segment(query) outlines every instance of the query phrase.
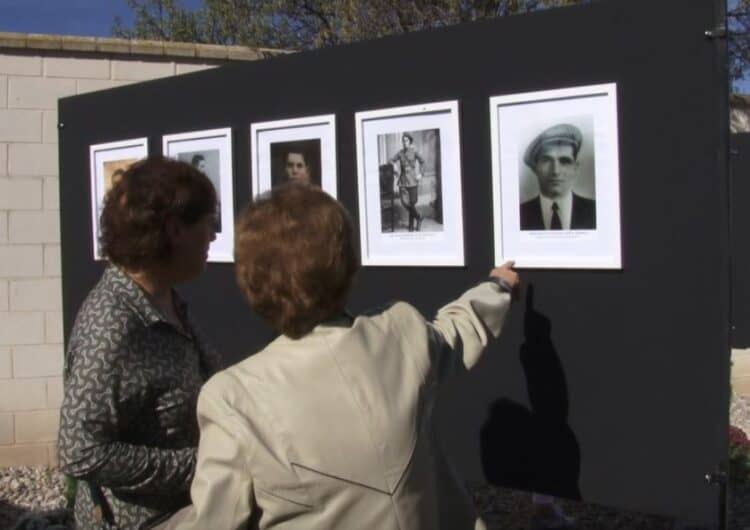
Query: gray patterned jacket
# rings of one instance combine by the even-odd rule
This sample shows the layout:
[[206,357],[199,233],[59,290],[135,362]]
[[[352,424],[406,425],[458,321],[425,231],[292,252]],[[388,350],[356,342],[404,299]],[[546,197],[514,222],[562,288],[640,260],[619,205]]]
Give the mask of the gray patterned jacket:
[[62,405],[58,445],[60,470],[80,480],[75,505],[76,528],[81,529],[138,529],[150,521],[190,503],[188,493],[195,465],[195,453],[199,435],[195,412],[197,397],[202,384],[221,367],[220,359],[201,337],[187,312],[185,304],[177,296],[177,310],[188,331],[187,336],[167,322],[133,280],[115,266],[109,266],[80,308],[71,335],[66,358],[64,399]]

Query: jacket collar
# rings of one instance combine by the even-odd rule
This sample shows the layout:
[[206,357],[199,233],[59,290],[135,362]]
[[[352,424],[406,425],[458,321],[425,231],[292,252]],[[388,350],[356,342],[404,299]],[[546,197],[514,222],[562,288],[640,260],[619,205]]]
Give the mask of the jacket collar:
[[354,317],[346,310],[342,310],[342,311],[333,316],[317,325],[313,332],[320,327],[342,327],[346,328],[351,327],[354,321]]
[[343,311],[316,325],[312,330],[302,337],[295,339],[288,336],[282,333],[276,336],[273,342],[296,342],[311,337],[326,336],[341,330],[351,328],[354,323],[355,319],[348,311],[344,310]]
[[[102,280],[105,287],[117,297],[125,302],[140,318],[147,327],[159,323],[169,323],[167,320],[151,301],[148,296],[129,275],[117,266],[110,264],[105,271]],[[186,304],[173,289],[173,294],[176,309],[183,321],[187,322]]]

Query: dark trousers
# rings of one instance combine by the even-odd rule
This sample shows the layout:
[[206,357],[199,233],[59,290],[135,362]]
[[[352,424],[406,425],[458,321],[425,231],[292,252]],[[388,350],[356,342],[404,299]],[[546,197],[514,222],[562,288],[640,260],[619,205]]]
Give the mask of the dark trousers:
[[403,205],[407,210],[409,214],[409,231],[413,231],[415,228],[414,222],[417,221],[416,226],[416,230],[419,230],[421,226],[421,222],[422,218],[415,206],[418,200],[418,186],[400,186],[400,199]]

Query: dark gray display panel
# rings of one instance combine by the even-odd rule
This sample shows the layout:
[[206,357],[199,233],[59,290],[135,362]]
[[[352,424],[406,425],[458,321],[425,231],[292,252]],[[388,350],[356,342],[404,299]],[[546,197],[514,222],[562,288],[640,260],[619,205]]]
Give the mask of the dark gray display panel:
[[[67,339],[78,306],[101,273],[103,264],[92,261],[88,145],[148,135],[152,153],[161,152],[161,135],[229,126],[233,128],[236,209],[250,198],[249,126],[253,122],[336,113],[339,197],[357,219],[354,112],[452,99],[459,100],[466,266],[458,268],[377,267],[361,270],[349,304],[354,312],[395,298],[410,301],[428,315],[488,272],[493,264],[489,96],[609,82],[618,83],[620,175],[623,270],[522,270],[526,291],[511,313],[505,331],[473,373],[454,381],[442,396],[438,416],[446,446],[468,480],[539,490],[614,506],[715,523],[719,491],[703,479],[725,460],[728,390],[730,280],[728,187],[725,167],[727,78],[721,73],[725,42],[707,39],[703,33],[719,22],[713,1],[615,0],[243,64],[65,99],[60,104],[61,193],[64,318]],[[273,333],[245,307],[236,289],[231,264],[210,264],[206,274],[183,290],[199,321],[229,359],[236,360],[263,347]]]

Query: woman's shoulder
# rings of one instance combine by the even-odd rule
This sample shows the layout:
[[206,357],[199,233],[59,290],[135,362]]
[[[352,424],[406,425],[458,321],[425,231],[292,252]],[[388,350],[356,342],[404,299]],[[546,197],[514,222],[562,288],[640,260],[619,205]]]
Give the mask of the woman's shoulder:
[[136,316],[136,313],[123,298],[118,296],[118,294],[100,283],[91,290],[80,307],[78,314],[78,319],[95,319],[101,324],[105,324],[109,321],[116,323],[121,326]]
[[113,265],[108,265],[104,270],[102,274],[95,284],[88,293],[81,307],[81,310],[99,308],[122,305],[125,297],[123,295],[130,290],[132,281],[123,272]]
[[199,408],[204,407],[209,403],[220,404],[220,408],[226,407],[235,411],[242,411],[255,410],[262,403],[268,401],[269,393],[266,389],[266,385],[261,376],[248,369],[240,362],[217,372],[208,379],[201,389],[199,397]]
[[371,324],[379,327],[391,324],[401,324],[408,325],[417,322],[424,322],[424,318],[418,309],[409,303],[404,301],[391,301],[384,304],[372,308],[361,313],[359,317],[354,321],[360,325],[367,324]]
[[125,331],[138,326],[140,321],[138,313],[121,293],[119,287],[107,278],[107,272],[86,296],[77,313],[72,332],[71,338],[74,342],[76,337],[94,334],[98,335],[113,330]]
[[[328,351],[330,337],[326,331],[317,329],[300,339],[293,339],[284,335],[279,336],[259,350],[218,372],[205,383],[203,389],[210,394],[223,397],[252,394],[260,399],[264,396],[275,394],[295,379],[295,375],[314,365],[322,352]],[[335,328],[329,328],[330,333],[335,333]]]
[[258,373],[256,367],[258,359],[254,358],[259,354],[255,354],[239,362],[229,366],[213,374],[204,385],[202,391],[215,395],[223,395],[234,394],[241,390],[262,386],[262,374]]

